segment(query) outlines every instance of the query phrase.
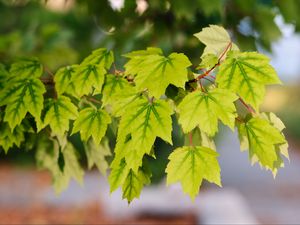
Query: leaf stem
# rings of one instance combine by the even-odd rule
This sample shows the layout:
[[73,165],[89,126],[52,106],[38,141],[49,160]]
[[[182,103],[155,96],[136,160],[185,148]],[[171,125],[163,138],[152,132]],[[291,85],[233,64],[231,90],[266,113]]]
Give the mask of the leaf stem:
[[102,102],[92,97],[85,96],[85,99],[91,102],[98,104],[102,104]]
[[199,76],[192,80],[189,80],[188,83],[190,83],[198,81],[203,78],[209,75],[210,75],[211,72],[217,67],[221,65],[221,62],[223,58],[226,54],[232,47],[232,43],[231,40],[224,50],[220,56],[219,55],[218,61],[213,67],[201,74]]
[[52,78],[40,78],[41,81],[46,85],[54,85],[54,82]]
[[239,100],[247,109],[250,113],[255,114],[256,114],[255,110],[253,109],[240,97]]
[[44,66],[44,69],[46,73],[47,73],[52,77],[54,77],[54,74],[52,73],[48,67]]

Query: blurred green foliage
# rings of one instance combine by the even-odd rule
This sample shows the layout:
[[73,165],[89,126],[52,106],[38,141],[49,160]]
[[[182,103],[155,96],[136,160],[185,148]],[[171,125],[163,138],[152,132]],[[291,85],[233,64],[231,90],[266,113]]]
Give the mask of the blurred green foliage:
[[[279,0],[275,1],[267,0],[193,0],[186,1],[180,0],[125,0],[122,9],[113,9],[109,0],[74,0],[56,1],[57,3],[62,2],[60,8],[56,9],[52,7],[54,0],[0,0],[0,61],[8,63],[18,57],[32,55],[38,56],[49,68],[54,70],[62,65],[76,63],[95,47],[106,47],[115,51],[117,56],[136,49],[143,49],[149,46],[159,47],[167,52],[174,51],[183,52],[193,59],[194,63],[198,63],[201,50],[197,39],[193,37],[194,33],[198,32],[204,27],[210,24],[220,24],[228,29],[242,50],[255,50],[257,44],[269,50],[271,43],[281,37],[281,32],[274,21],[274,17],[281,14],[286,22],[295,24],[297,32],[300,28],[300,0]],[[137,1],[141,5],[146,5],[145,11],[137,10]],[[125,59],[118,58],[121,64]]]

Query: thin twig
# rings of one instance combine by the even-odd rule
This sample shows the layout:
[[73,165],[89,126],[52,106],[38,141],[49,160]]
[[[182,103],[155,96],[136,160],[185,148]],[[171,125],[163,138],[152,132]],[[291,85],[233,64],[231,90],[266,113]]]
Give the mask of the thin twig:
[[50,70],[48,67],[44,66],[44,68],[45,72],[46,72],[52,77],[54,77],[54,75]]
[[202,78],[210,82],[215,85],[215,82],[211,80],[206,77]]
[[229,43],[226,47],[223,52],[218,59],[218,61],[213,67],[201,74],[199,76],[192,80],[190,80],[186,83],[192,83],[197,81],[209,75],[210,75],[210,74],[216,67],[220,66],[222,59],[228,51],[229,50],[230,50],[232,46],[232,42],[229,42]]
[[255,110],[250,107],[242,98],[239,98],[239,100],[247,109],[250,113],[255,114],[256,114]]
[[40,78],[41,81],[46,85],[54,85],[54,82],[52,78]]
[[85,96],[86,100],[87,100],[94,103],[98,104],[102,104],[102,102],[92,97]]

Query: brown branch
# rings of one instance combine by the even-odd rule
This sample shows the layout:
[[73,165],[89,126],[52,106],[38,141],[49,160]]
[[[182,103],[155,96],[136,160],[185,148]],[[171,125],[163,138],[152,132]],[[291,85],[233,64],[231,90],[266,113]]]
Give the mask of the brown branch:
[[53,79],[51,78],[40,78],[40,80],[41,80],[43,84],[48,85],[54,85],[55,84]]
[[205,77],[209,75],[210,75],[211,72],[217,67],[221,65],[222,58],[223,58],[228,51],[229,50],[230,50],[232,46],[232,42],[229,42],[229,43],[226,47],[221,55],[219,56],[218,61],[213,67],[201,74],[199,76],[194,79],[188,81],[187,83],[191,83],[196,82]]

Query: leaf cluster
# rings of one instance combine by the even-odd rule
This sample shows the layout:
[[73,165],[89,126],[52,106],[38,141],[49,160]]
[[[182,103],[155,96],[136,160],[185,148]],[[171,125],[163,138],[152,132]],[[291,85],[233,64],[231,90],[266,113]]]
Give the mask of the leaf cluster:
[[[151,183],[151,171],[147,165],[147,159],[151,157],[155,158],[154,144],[156,140],[160,139],[172,145],[173,122],[176,118],[186,137],[185,145],[174,150],[169,157],[169,162],[165,170],[167,175],[167,185],[180,181],[184,192],[195,198],[204,179],[221,186],[220,166],[217,159],[218,155],[213,139],[219,130],[217,126],[221,123],[233,130],[237,129],[242,150],[248,150],[251,163],[257,162],[275,175],[279,168],[283,166],[283,156],[288,158],[287,143],[282,132],[284,125],[274,113],[260,113],[259,107],[264,98],[266,85],[281,83],[268,58],[257,52],[241,52],[231,40],[230,36],[224,28],[212,24],[195,35],[205,46],[200,65],[193,67],[188,57],[181,53],[172,53],[166,56],[160,48],[149,48],[128,53],[123,56],[128,59],[122,71],[115,68],[113,51],[102,48],[95,50],[79,64],[62,67],[53,74],[35,58],[27,58],[14,63],[7,69],[2,65],[0,72],[0,146],[7,152],[9,148],[15,145],[19,147],[25,141],[25,135],[35,136],[36,159],[39,168],[47,169],[52,173],[54,188],[58,193],[67,188],[70,178],[82,183],[84,171],[77,149],[70,137],[79,134],[84,146],[88,169],[92,169],[94,165],[104,174],[110,169],[108,180],[112,191],[122,188],[124,198],[130,202],[140,195],[143,187]],[[116,136],[116,143],[111,153],[112,144],[109,132]],[[166,92],[171,87],[174,91],[172,95]]]

